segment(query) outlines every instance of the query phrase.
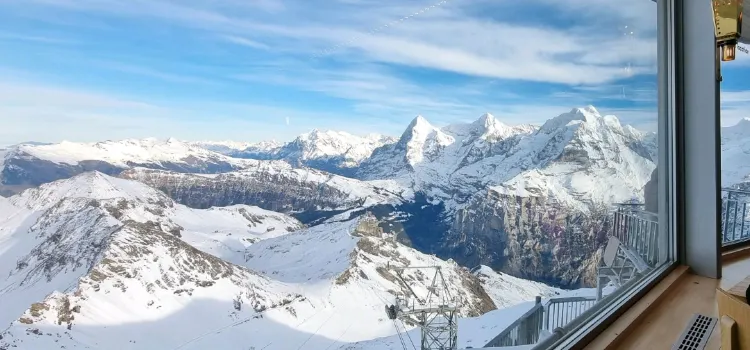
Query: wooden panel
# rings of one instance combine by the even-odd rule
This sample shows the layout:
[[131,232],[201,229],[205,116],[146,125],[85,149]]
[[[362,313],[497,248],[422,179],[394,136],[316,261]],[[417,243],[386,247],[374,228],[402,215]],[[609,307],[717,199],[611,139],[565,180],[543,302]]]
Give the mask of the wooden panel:
[[724,290],[718,289],[716,298],[718,305],[718,312],[720,316],[729,316],[735,321],[737,329],[737,345],[736,349],[742,350],[746,350],[750,349],[750,305],[743,301],[736,298]]
[[750,284],[750,276],[746,277],[746,278],[729,289],[727,292],[732,295],[744,302],[747,302],[746,297],[746,292]]
[[721,344],[721,350],[739,350],[736,340],[736,323],[731,317],[727,316],[722,316],[720,320]]
[[720,285],[723,290],[728,290],[745,279],[750,273],[750,257],[746,257],[740,260],[734,260],[730,262],[724,263],[722,270],[722,277]]

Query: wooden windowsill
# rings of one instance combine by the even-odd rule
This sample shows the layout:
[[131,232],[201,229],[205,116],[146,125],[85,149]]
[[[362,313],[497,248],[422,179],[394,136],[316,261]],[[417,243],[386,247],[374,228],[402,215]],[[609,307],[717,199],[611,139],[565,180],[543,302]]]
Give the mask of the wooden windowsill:
[[[745,278],[750,270],[750,246],[725,251],[722,255],[722,278],[718,280],[692,274],[688,266],[679,266],[655,286],[584,348],[587,349],[670,349],[684,329],[692,315],[696,313],[718,318],[718,309],[715,301],[717,288],[728,289]],[[720,331],[716,327],[706,349],[714,350],[720,347]]]
[[739,259],[750,257],[750,244],[745,244],[741,246],[736,248],[735,248],[722,252],[722,258],[721,256],[722,263],[726,263],[738,260]]
[[584,348],[592,350],[604,350],[626,348],[624,344],[625,340],[633,340],[631,336],[636,328],[641,325],[646,317],[661,303],[674,291],[674,287],[681,284],[682,280],[688,275],[689,267],[685,266],[679,266],[663,279],[605,330]]

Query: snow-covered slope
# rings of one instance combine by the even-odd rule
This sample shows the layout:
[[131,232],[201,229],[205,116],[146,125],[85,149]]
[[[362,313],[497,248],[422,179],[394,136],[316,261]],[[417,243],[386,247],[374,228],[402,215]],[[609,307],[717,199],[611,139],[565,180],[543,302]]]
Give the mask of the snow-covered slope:
[[[86,173],[73,178],[44,185],[0,202],[0,275],[4,278],[0,283],[0,324],[14,323],[3,335],[0,345],[34,349],[59,348],[61,339],[67,348],[107,349],[139,346],[128,338],[135,331],[152,343],[144,345],[156,349],[164,343],[178,345],[212,326],[252,319],[267,310],[283,309],[302,299],[294,287],[273,280],[219,258],[232,258],[259,239],[277,236],[300,226],[296,220],[283,215],[245,206],[207,210],[196,210],[177,205],[164,195],[142,184],[95,173]],[[168,321],[172,315],[205,321],[199,325]],[[164,323],[164,327],[178,325],[181,331],[165,332],[154,324]],[[40,337],[33,332],[44,329]]]
[[655,166],[652,158],[655,153],[652,137],[629,126],[622,126],[615,116],[603,116],[592,106],[574,109],[549,120],[542,127],[524,126],[511,127],[503,124],[487,113],[471,124],[452,125],[441,128],[434,127],[422,117],[418,117],[412,122],[396,144],[384,146],[376,150],[371,158],[362,163],[358,176],[367,179],[397,178],[402,184],[413,186],[416,191],[424,191],[433,197],[452,203],[463,203],[478,191],[494,187],[497,191],[525,197],[532,196],[548,196],[571,206],[582,206],[591,201],[610,203],[629,199],[643,187]]
[[[397,280],[395,272],[390,268],[408,266],[440,266],[452,294],[459,299],[462,316],[477,316],[495,308],[492,301],[482,288],[478,280],[465,269],[450,261],[446,262],[397,243],[389,235],[384,234],[372,217],[366,216],[359,219],[340,222],[330,222],[284,236],[257,243],[247,249],[247,266],[282,282],[297,285],[305,296],[312,300],[322,300],[325,307],[320,310],[321,314],[308,321],[317,324],[329,324],[316,334],[351,342],[395,334],[394,324],[385,316],[384,306],[395,302],[395,295],[403,296],[409,293],[407,287]],[[430,270],[407,270],[404,275],[415,292],[423,298],[433,277]],[[350,328],[353,315],[357,315],[357,324]]]
[[494,271],[490,268],[482,265],[477,269],[473,271],[474,275],[478,277],[482,285],[499,309],[509,307],[532,300],[537,296],[547,297],[556,296],[563,292],[561,289],[551,287],[545,284],[526,280],[518,278],[502,273]]
[[229,157],[203,148],[172,139],[166,141],[151,138],[142,140],[134,139],[89,143],[63,142],[55,144],[23,144],[12,147],[6,154],[0,170],[0,183],[6,185],[36,185],[70,177],[86,171],[96,170],[108,174],[117,174],[123,170],[137,166],[159,169],[165,169],[182,172],[203,173],[217,173],[241,169],[253,165],[254,161]]
[[88,172],[72,178],[40,186],[8,199],[15,206],[42,212],[47,210],[64,199],[79,198],[98,200],[111,200],[117,202],[117,208],[110,210],[111,214],[122,220],[134,220],[140,222],[150,222],[164,230],[172,233],[196,247],[220,257],[227,257],[260,240],[285,234],[303,227],[298,220],[283,214],[245,205],[235,205],[226,207],[202,209],[194,209],[175,203],[164,194],[140,182],[111,177],[97,172]]
[[[92,172],[44,185],[8,199],[0,199],[0,277],[0,324],[11,324],[1,334],[0,345],[43,350],[64,346],[68,349],[201,349],[296,348],[319,349],[342,348],[353,342],[364,341],[395,334],[394,324],[384,315],[383,307],[408,290],[396,280],[389,266],[440,266],[465,316],[477,316],[495,308],[476,277],[453,262],[441,260],[402,245],[383,232],[371,215],[349,220],[342,214],[323,224],[284,235],[264,231],[284,231],[296,221],[282,215],[244,206],[196,210],[173,203],[164,195],[140,183]],[[405,274],[416,293],[425,293],[431,277],[416,269]],[[253,233],[264,239],[253,244],[241,242]],[[203,244],[210,240],[221,240],[220,244]],[[352,322],[352,315],[357,315],[358,322]]]
[[[512,350],[531,350],[534,345],[483,348],[485,345],[535,305],[535,301],[523,300],[514,305],[494,310],[477,317],[460,318],[458,324],[458,349],[465,349],[474,348]],[[348,345],[343,349],[352,350],[381,350],[404,349],[398,335],[390,336]],[[592,297],[596,296],[596,290],[591,288],[562,291],[548,298],[542,297],[541,303],[546,304],[553,298],[584,297]],[[406,342],[407,348],[411,347],[411,342],[418,344],[420,337],[419,329],[413,329],[406,335],[402,335]],[[603,291],[604,295],[608,295],[616,290],[613,286],[608,286]]]
[[747,188],[746,182],[750,182],[750,118],[741,119],[735,126],[723,127],[721,131],[721,138],[722,186],[729,187],[741,184],[742,188]]

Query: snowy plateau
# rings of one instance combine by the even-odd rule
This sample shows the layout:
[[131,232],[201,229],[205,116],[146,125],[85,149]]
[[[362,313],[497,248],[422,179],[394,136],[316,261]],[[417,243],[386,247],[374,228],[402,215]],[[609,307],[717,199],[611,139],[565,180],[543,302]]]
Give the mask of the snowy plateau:
[[[471,123],[435,126],[422,116],[415,118],[398,138],[374,134],[361,137],[342,132],[314,130],[288,142],[181,141],[152,139],[53,144],[23,143],[0,151],[0,202],[0,350],[13,349],[356,349],[369,350],[402,349],[399,333],[416,343],[420,337],[418,327],[388,319],[383,307],[409,292],[390,267],[439,266],[460,307],[459,346],[480,348],[533,306],[535,297],[592,295],[593,275],[605,241],[613,203],[644,200],[644,189],[656,170],[656,134],[637,130],[589,106],[565,112],[541,125],[507,125],[488,113]],[[723,130],[724,181],[726,186],[750,183],[748,143],[750,120]],[[424,295],[433,277],[417,269],[404,274],[415,294]]]

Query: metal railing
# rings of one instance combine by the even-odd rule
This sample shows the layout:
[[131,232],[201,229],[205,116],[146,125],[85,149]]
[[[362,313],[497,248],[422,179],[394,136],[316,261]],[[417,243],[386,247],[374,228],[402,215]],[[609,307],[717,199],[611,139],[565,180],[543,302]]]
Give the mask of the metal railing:
[[630,205],[619,205],[614,213],[612,235],[618,239],[623,244],[634,251],[650,266],[654,266],[658,265],[659,259],[659,231],[658,218],[657,214],[640,209],[637,205],[628,204]]
[[529,345],[537,343],[540,339],[543,330],[551,331],[559,327],[563,327],[582,314],[596,303],[596,297],[574,297],[556,298],[550,299],[545,305],[541,301],[541,297],[537,296],[535,305],[532,308],[510,325],[503,330],[500,334],[487,343],[484,347],[496,347]]
[[596,304],[596,297],[568,297],[564,298],[552,298],[545,306],[545,311],[544,315],[543,328],[547,330],[553,330],[559,327],[563,327],[582,314],[591,307]]
[[483,347],[493,347],[514,346],[534,344],[539,341],[542,329],[544,313],[544,307],[541,302],[541,297],[537,296],[535,305],[528,311],[524,315],[520,317]]
[[727,188],[722,189],[722,221],[721,229],[722,245],[726,246],[750,240],[750,220],[747,219],[750,215],[750,208],[747,206],[750,201],[750,191]]
[[[538,343],[544,330],[551,332],[556,329],[564,327],[580,316],[597,303],[597,297],[574,297],[554,298],[542,305],[540,296],[536,298],[536,303],[533,307],[484,346],[486,347],[496,347],[529,345]],[[643,210],[643,204],[635,203],[628,203],[618,205],[613,215],[612,228],[609,235],[615,236],[623,244],[633,251],[650,266],[656,266],[659,260],[658,233],[658,216],[654,213]]]

